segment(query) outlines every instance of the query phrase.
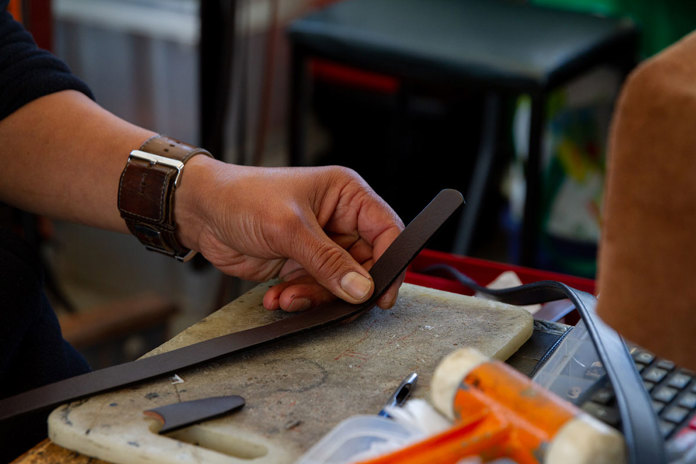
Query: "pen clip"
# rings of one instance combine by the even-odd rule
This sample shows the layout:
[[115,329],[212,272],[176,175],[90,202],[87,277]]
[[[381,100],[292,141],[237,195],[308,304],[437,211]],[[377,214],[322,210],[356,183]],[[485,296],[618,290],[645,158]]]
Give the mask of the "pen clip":
[[399,407],[403,405],[410,396],[417,383],[418,375],[415,371],[403,380],[399,386],[390,397],[386,404],[378,414],[379,416],[390,417],[386,410],[387,407]]

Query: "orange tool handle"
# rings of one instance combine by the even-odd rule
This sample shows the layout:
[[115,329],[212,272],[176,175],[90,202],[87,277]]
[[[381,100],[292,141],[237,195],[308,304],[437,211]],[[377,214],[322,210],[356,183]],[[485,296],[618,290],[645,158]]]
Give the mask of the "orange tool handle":
[[455,464],[464,457],[477,455],[485,461],[503,457],[511,458],[520,464],[537,464],[543,459],[545,446],[550,442],[561,427],[579,413],[578,409],[535,384],[529,379],[503,363],[494,360],[477,366],[464,378],[455,395],[452,407],[456,417],[455,426],[444,432],[390,454],[366,461],[360,464]]
[[478,415],[483,404],[495,414],[499,414],[512,424],[515,429],[523,430],[531,436],[536,437],[538,441],[527,443],[535,449],[543,442],[550,441],[564,424],[580,413],[579,409],[536,384],[530,379],[502,362],[490,361],[479,365],[466,375],[456,393],[453,403],[453,410],[457,421],[467,422]]

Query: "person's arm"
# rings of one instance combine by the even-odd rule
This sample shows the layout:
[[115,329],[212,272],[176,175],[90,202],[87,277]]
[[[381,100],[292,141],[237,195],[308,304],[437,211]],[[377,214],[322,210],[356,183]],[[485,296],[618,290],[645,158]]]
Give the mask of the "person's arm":
[[[394,212],[352,171],[342,168],[259,168],[230,165],[201,155],[187,162],[175,199],[175,214],[179,238],[183,245],[200,252],[213,264],[224,272],[251,280],[266,280],[276,276],[284,277],[287,281],[269,290],[263,304],[270,309],[300,310],[325,301],[333,294],[351,302],[362,302],[371,295],[373,286],[367,270],[401,231],[403,225]],[[3,168],[0,178],[0,200],[27,210],[52,217],[125,232],[126,226],[117,209],[118,182],[130,151],[137,148],[154,133],[122,120],[106,111],[80,92],[62,91],[39,98],[23,106],[0,122],[0,162]],[[380,307],[390,307],[396,299],[400,280],[379,300]]]
[[75,91],[63,91],[39,98],[25,105],[0,122],[0,162],[3,168],[0,178],[0,199],[16,207],[50,217],[127,233],[127,228],[116,207],[119,178],[131,150],[135,149],[154,133],[126,122],[103,109],[83,94]]
[[[47,51],[39,49],[28,32],[5,10],[7,2],[0,1],[0,116],[2,144],[0,151],[0,199],[24,209],[53,216],[117,230],[124,230],[125,225],[116,212],[101,207],[113,193],[113,182],[89,185],[99,170],[103,170],[104,179],[110,179],[110,174],[120,172],[128,154],[117,150],[129,146],[136,146],[152,133],[120,120],[102,109],[90,100],[91,91],[82,81],[72,74],[65,64]],[[111,153],[105,158],[102,153]]]

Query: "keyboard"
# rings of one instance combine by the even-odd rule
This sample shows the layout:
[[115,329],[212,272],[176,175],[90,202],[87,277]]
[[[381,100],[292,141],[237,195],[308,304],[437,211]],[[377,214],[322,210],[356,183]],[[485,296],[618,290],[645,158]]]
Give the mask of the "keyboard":
[[[696,430],[696,374],[688,370],[682,369],[669,360],[657,357],[648,351],[635,346],[629,348],[637,369],[651,398],[653,409],[657,416],[660,429],[664,438],[668,440],[689,429]],[[588,375],[599,375],[597,388],[589,396],[588,400],[581,405],[582,409],[606,423],[616,427],[620,426],[619,413],[612,388],[602,377],[603,371],[600,365],[596,364],[588,369]]]
[[[536,382],[576,405],[591,415],[609,425],[620,429],[621,421],[613,390],[582,320],[569,333],[543,366],[533,377]],[[665,439],[671,462],[696,462],[696,373],[679,367],[669,360],[658,357],[646,350],[636,346],[629,346],[629,350],[646,390],[649,394],[661,433]],[[670,445],[684,434],[690,435],[689,450],[680,449],[677,457],[670,449]],[[683,461],[685,453],[694,457]]]

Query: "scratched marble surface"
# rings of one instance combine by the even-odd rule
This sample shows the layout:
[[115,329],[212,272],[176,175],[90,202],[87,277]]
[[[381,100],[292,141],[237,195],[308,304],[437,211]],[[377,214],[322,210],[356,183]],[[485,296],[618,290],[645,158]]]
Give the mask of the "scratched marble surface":
[[[184,382],[176,383],[164,378],[60,407],[49,418],[50,437],[58,444],[91,456],[118,463],[197,463],[291,463],[343,419],[356,414],[376,414],[404,376],[415,370],[420,376],[414,397],[427,398],[432,373],[442,357],[461,346],[473,346],[490,356],[505,360],[532,334],[533,319],[525,310],[493,302],[405,284],[402,288],[398,302],[392,310],[373,309],[352,322],[297,335],[214,362],[177,373]],[[281,312],[269,312],[261,307],[261,298],[267,286],[262,284],[175,337],[150,354],[176,348],[207,339],[292,316]],[[246,406],[238,412],[194,426],[169,436],[156,435],[157,422],[142,415],[145,410],[181,401],[232,394],[246,398]]]

